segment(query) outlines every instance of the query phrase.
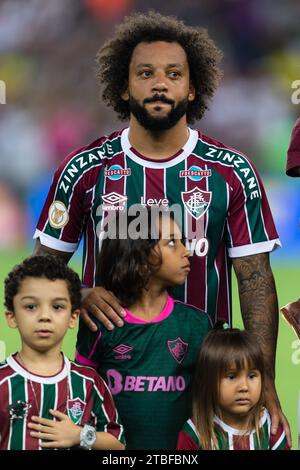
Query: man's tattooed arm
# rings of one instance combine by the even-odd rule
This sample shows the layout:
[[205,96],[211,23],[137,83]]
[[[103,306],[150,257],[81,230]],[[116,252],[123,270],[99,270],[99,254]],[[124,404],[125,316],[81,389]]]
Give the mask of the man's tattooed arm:
[[261,346],[264,356],[267,375],[274,380],[275,374],[275,362],[276,348],[278,329],[278,304],[275,283],[269,261],[269,257],[268,253],[262,253],[233,259],[233,266],[237,277],[239,292],[241,311],[245,329],[253,333]]

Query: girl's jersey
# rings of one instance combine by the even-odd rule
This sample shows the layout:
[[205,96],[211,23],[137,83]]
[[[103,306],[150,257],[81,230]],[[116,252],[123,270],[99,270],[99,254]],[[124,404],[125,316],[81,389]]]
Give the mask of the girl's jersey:
[[[218,450],[289,450],[285,433],[281,425],[279,425],[276,435],[271,435],[271,421],[270,416],[265,408],[260,423],[260,438],[259,440],[255,430],[245,435],[240,431],[229,426],[222,421],[216,416],[214,417],[215,431],[219,448]],[[177,450],[201,450],[199,442],[199,435],[194,424],[193,419],[188,419],[179,435],[177,443]]]
[[108,432],[124,443],[123,427],[118,423],[118,417],[112,397],[106,385],[93,368],[78,365],[64,357],[64,367],[57,375],[48,377],[32,374],[25,370],[17,360],[15,356],[9,356],[6,361],[0,364],[0,450],[41,450],[40,441],[30,435],[30,429],[27,425],[34,415],[49,419],[54,419],[48,410],[53,409],[66,413],[77,425],[91,424],[99,431]]
[[108,214],[138,205],[150,206],[157,205],[174,209],[176,220],[182,228],[191,256],[191,270],[184,285],[178,287],[174,293],[174,297],[209,313],[213,322],[221,319],[231,322],[231,258],[270,252],[280,245],[262,182],[251,161],[241,153],[193,129],[189,129],[189,139],[177,154],[165,160],[154,160],[141,156],[130,144],[128,136],[129,128],[116,132],[74,152],[64,160],[56,172],[34,236],[44,245],[59,251],[74,253],[80,240],[84,236],[83,261],[83,282],[88,288],[95,285],[96,260],[99,249],[99,238]]
[[150,322],[142,321],[127,311],[124,327],[108,331],[96,320],[99,332],[91,332],[81,321],[78,334],[76,359],[81,363],[96,367],[107,382],[112,393],[125,430],[127,449],[175,449],[178,433],[191,412],[191,381],[199,348],[210,327],[210,321],[208,315],[194,308],[176,301],[169,297],[162,312]]

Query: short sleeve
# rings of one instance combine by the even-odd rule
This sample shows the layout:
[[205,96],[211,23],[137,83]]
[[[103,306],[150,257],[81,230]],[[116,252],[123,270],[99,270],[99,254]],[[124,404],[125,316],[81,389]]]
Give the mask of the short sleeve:
[[98,367],[101,361],[101,352],[104,346],[104,328],[98,325],[98,329],[96,332],[92,332],[85,324],[80,318],[78,333],[77,332],[76,353],[75,358],[77,362],[83,365],[90,366],[96,368]]
[[260,178],[252,163],[244,158],[239,172],[235,170],[232,187],[231,187],[225,232],[226,242],[229,256],[233,258],[272,251],[281,246],[275,226],[265,191]]
[[120,421],[115,405],[113,398],[108,388],[103,379],[99,376],[97,376],[97,380],[95,382],[93,393],[93,412],[95,416],[96,420],[96,428],[98,432],[107,432],[113,435],[117,439],[124,444],[125,443],[124,434],[124,429]]

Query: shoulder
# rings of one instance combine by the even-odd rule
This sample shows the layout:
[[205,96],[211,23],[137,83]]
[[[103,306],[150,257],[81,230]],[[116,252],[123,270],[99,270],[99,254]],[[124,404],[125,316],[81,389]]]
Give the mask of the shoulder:
[[5,360],[0,362],[0,385],[7,381],[9,378],[17,374],[15,370],[11,367],[6,358]]
[[80,377],[84,380],[88,380],[92,382],[97,383],[102,380],[98,373],[94,368],[84,365],[80,365],[79,363],[72,361],[70,361],[70,369],[71,373],[74,373]]
[[63,160],[57,171],[60,174],[67,172],[69,180],[82,175],[94,169],[105,165],[117,155],[121,152],[121,137],[122,131],[116,131],[109,135],[100,137],[87,145],[74,150]]
[[255,185],[259,186],[258,174],[251,159],[242,152],[215,139],[209,137],[199,131],[199,137],[198,142],[201,147],[201,158],[207,161],[209,165],[213,165],[216,171],[221,171],[223,175],[228,175],[228,178],[233,177],[236,183],[240,184],[246,188],[250,185],[251,190]]
[[199,448],[199,440],[198,433],[195,426],[192,418],[191,418],[184,424],[179,434],[177,444],[177,450],[198,450]]
[[212,327],[211,320],[208,314],[205,312],[192,305],[174,299],[174,312],[177,314],[189,315],[189,318],[192,318],[196,320],[194,321],[199,321]]

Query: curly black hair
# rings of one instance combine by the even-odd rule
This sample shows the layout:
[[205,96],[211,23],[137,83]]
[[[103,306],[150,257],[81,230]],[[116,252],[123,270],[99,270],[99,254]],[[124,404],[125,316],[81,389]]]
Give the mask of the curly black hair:
[[52,255],[36,255],[26,259],[20,264],[14,267],[5,280],[5,293],[4,291],[5,300],[4,305],[9,311],[14,312],[13,298],[17,295],[23,280],[28,277],[45,278],[52,281],[57,279],[66,281],[73,311],[80,308],[81,298],[81,283],[79,277],[72,269],[68,267],[62,259]]
[[222,56],[221,52],[209,37],[206,29],[199,27],[192,27],[186,25],[175,17],[162,15],[150,10],[147,14],[136,13],[125,18],[124,22],[117,28],[115,37],[107,41],[99,50],[96,57],[97,67],[97,76],[100,83],[103,87],[102,98],[105,103],[116,111],[121,120],[127,120],[130,115],[129,103],[121,98],[121,94],[126,90],[128,82],[129,66],[134,48],[141,42],[151,43],[156,41],[175,42],[181,45],[186,53],[189,65],[191,81],[195,88],[195,99],[188,104],[187,115],[187,121],[191,123],[200,119],[208,108],[208,102],[212,97],[219,83],[222,74],[218,66]]
[[[97,260],[97,266],[95,282],[96,286],[101,286],[114,293],[124,307],[128,307],[137,301],[140,297],[142,291],[147,285],[151,275],[159,269],[162,263],[161,255],[158,244],[160,238],[159,227],[155,228],[155,221],[162,217],[168,217],[174,220],[174,214],[170,211],[153,208],[144,208],[144,213],[147,220],[143,219],[145,236],[138,236],[133,238],[130,233],[130,225],[137,220],[135,216],[127,215],[126,211],[122,214],[116,215],[117,225],[117,229],[116,233],[112,234],[108,232],[102,243],[101,250]],[[157,246],[156,250],[152,249]]]

